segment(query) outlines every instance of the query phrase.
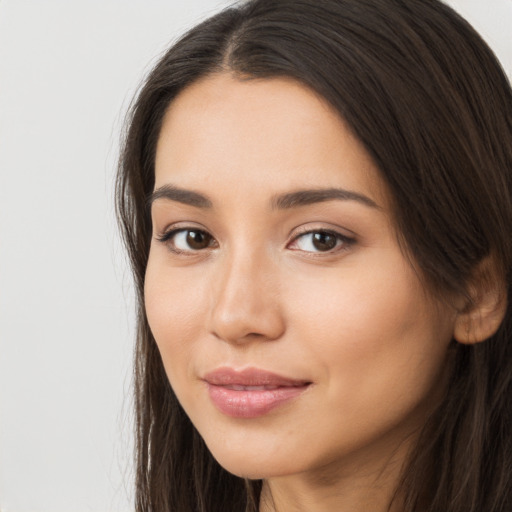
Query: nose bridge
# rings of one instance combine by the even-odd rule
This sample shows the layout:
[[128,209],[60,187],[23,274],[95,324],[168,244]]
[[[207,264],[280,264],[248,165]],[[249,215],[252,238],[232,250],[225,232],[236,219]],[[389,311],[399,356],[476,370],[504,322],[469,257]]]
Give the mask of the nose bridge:
[[215,287],[212,308],[212,331],[218,337],[226,341],[240,343],[256,338],[261,339],[277,339],[285,329],[278,298],[279,279],[275,261],[271,257],[263,248],[257,249],[246,246],[234,248],[223,257],[218,280]]

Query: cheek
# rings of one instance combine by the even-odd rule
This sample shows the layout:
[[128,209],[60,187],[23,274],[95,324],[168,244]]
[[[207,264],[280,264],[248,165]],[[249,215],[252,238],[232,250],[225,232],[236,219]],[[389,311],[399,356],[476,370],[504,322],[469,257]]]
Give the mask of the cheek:
[[304,276],[300,279],[295,279],[287,291],[290,316],[301,320],[302,328],[311,332],[312,339],[331,341],[333,350],[340,345],[337,340],[344,340],[356,350],[378,350],[391,343],[403,341],[405,337],[417,328],[420,333],[427,322],[427,300],[412,270],[390,262],[387,266],[381,262],[363,263],[338,270]]
[[199,337],[205,318],[205,290],[200,287],[201,280],[191,278],[187,273],[171,271],[156,257],[150,257],[145,278],[145,307],[149,325],[162,357],[167,374],[172,384],[174,379],[186,376],[190,369],[190,358]]
[[338,397],[340,402],[359,404],[352,410],[359,410],[363,403],[374,409],[390,402],[406,407],[429,392],[443,366],[453,326],[451,315],[440,314],[427,298],[417,277],[402,258],[392,257],[361,268],[354,267],[340,275],[323,280],[304,280],[294,291],[296,314],[300,324],[297,328],[298,337],[308,344],[307,357],[317,361],[323,377],[330,383],[333,400]]

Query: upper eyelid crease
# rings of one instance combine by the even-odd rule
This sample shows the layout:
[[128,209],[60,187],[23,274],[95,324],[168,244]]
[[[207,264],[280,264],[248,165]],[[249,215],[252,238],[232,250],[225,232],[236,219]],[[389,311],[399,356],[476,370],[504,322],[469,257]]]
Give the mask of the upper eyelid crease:
[[305,235],[319,233],[323,233],[327,234],[346,240],[354,240],[354,236],[350,236],[342,233],[336,230],[332,229],[316,228],[318,229],[308,229],[304,231],[298,233],[294,235],[293,240]]

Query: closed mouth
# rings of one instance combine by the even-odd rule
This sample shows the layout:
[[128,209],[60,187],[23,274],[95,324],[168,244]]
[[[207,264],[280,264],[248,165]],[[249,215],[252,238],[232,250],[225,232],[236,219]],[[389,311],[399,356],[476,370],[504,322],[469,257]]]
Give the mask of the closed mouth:
[[255,368],[247,368],[240,370],[228,367],[221,367],[206,374],[202,379],[211,385],[220,386],[233,390],[246,391],[254,390],[255,391],[276,389],[282,387],[302,387],[312,382],[306,380],[289,378],[269,371]]
[[293,379],[263,370],[252,368],[237,370],[227,367],[221,367],[205,375],[203,379],[207,386],[208,392],[211,400],[218,410],[225,415],[231,417],[245,419],[257,418],[265,415],[274,409],[299,397],[312,384],[310,381]]

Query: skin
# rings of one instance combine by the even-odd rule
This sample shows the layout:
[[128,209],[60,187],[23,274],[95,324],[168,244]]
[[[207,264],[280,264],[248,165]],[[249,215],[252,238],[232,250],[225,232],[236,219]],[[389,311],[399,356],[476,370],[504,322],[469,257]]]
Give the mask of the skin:
[[[220,464],[235,475],[265,479],[261,511],[386,511],[407,452],[425,418],[443,391],[443,376],[457,315],[455,310],[429,296],[398,245],[389,196],[375,164],[341,119],[319,96],[289,79],[243,80],[224,73],[208,77],[185,89],[171,105],[164,119],[156,155],[156,192],[166,185],[200,193],[210,204],[191,204],[184,194],[177,200],[156,196],[152,204],[153,235],[145,283],[146,312],[169,379],[178,399]],[[254,367],[312,383],[300,396],[258,418],[233,418],[222,413],[213,405],[202,377],[222,365],[238,369]],[[275,208],[275,197],[302,189],[345,189],[368,199],[339,198],[284,208]],[[177,229],[202,230],[208,242],[204,248],[191,248],[184,230],[162,241],[163,235]],[[322,233],[339,232],[332,250],[318,250],[309,232]]]

